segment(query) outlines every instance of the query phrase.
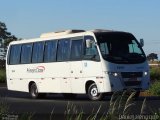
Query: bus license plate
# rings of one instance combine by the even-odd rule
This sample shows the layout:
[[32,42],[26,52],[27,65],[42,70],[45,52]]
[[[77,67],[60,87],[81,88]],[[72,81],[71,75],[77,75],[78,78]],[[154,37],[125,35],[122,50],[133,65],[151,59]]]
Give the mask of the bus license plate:
[[129,78],[128,81],[138,81],[137,78]]

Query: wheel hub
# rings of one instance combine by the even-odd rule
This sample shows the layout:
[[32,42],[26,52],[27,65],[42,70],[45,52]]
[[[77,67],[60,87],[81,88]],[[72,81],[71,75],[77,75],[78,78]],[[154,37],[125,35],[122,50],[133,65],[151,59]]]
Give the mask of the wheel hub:
[[37,92],[37,89],[34,87],[32,90],[32,96],[36,96]]
[[91,91],[91,95],[94,97],[98,95],[98,91],[97,88],[93,88]]

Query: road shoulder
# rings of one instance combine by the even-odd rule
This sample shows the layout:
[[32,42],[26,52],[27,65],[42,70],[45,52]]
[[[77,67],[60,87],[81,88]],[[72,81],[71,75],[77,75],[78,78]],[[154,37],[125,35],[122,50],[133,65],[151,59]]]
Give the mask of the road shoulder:
[[0,83],[0,87],[7,87],[6,83]]

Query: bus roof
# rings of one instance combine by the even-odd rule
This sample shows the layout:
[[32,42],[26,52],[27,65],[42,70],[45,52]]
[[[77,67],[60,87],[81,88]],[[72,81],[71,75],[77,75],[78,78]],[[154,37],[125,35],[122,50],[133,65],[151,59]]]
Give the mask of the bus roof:
[[68,30],[60,31],[45,33],[41,34],[39,38],[27,39],[23,39],[18,41],[14,41],[9,44],[17,44],[26,43],[38,41],[41,41],[45,39],[45,40],[58,39],[70,37],[74,37],[78,36],[87,35],[87,34],[89,35],[93,35],[95,33],[110,32],[121,32],[119,31],[109,30],[101,29],[87,30],[89,31],[75,29],[73,30]]

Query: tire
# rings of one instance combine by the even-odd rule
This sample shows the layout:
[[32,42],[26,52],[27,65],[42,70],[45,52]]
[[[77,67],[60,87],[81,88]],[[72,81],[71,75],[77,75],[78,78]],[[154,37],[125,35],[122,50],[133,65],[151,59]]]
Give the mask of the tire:
[[95,101],[102,100],[103,96],[103,94],[102,93],[98,93],[98,91],[97,87],[95,83],[94,83],[90,85],[87,92],[89,99]]
[[37,83],[32,83],[34,84],[31,84],[29,91],[30,94],[33,99],[39,98],[38,97],[39,94],[38,91],[36,84]]
[[66,99],[75,99],[77,95],[75,94],[67,93],[63,93],[63,97]]

